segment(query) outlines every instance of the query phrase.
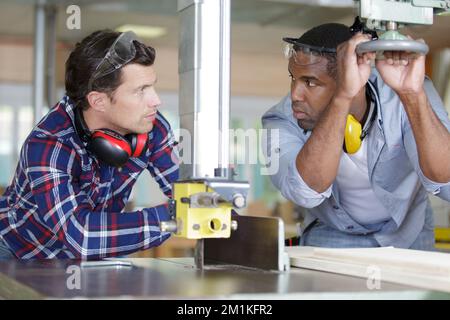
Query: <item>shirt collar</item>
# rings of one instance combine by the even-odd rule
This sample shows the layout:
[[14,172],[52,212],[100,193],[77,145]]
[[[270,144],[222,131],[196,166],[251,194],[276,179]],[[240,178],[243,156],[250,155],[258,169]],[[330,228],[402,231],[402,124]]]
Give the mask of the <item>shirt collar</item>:
[[380,101],[378,92],[377,85],[375,81],[373,82],[369,80],[367,83],[367,85],[372,95],[372,97],[375,103],[375,105],[377,109],[377,124],[382,130],[382,113]]

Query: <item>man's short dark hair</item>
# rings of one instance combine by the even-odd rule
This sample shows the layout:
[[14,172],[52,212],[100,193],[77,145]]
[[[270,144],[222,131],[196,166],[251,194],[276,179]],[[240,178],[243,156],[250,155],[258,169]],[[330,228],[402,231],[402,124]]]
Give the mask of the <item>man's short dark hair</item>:
[[[66,62],[65,83],[66,94],[74,101],[75,105],[86,110],[89,106],[86,96],[88,93],[88,83],[91,76],[108,51],[110,47],[121,33],[108,30],[101,30],[91,34],[77,44]],[[120,67],[119,69],[103,77],[96,79],[92,85],[92,90],[107,93],[111,100],[113,98],[113,93],[120,85],[122,81],[122,72]],[[135,63],[146,66],[153,65],[155,58],[155,52],[154,48],[145,45],[135,40],[133,43],[136,49],[136,56],[128,63]]]
[[[335,49],[339,46],[338,45],[348,40],[352,37],[349,27],[343,24],[335,23],[327,23],[315,27],[309,30],[302,35],[298,40],[298,42],[304,44],[319,47]],[[336,79],[336,53],[322,53],[328,61],[327,70],[330,76]],[[299,46],[294,45],[294,50],[299,50]]]

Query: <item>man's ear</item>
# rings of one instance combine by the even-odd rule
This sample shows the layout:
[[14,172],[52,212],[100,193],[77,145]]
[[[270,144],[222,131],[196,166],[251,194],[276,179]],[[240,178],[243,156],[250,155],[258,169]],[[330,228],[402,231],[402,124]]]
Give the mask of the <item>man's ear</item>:
[[86,97],[89,104],[93,109],[93,110],[101,112],[105,112],[110,101],[106,93],[102,92],[94,91],[92,91],[88,93]]

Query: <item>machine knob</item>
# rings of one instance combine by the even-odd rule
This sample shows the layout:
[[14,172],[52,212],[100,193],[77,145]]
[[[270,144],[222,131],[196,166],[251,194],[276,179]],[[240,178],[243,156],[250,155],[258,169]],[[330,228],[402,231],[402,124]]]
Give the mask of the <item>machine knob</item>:
[[245,197],[241,194],[237,194],[233,195],[232,203],[235,208],[241,208],[245,207],[246,203],[246,201]]
[[175,233],[177,230],[177,224],[175,220],[170,220],[166,221],[161,221],[160,226],[161,233],[162,232],[168,232]]

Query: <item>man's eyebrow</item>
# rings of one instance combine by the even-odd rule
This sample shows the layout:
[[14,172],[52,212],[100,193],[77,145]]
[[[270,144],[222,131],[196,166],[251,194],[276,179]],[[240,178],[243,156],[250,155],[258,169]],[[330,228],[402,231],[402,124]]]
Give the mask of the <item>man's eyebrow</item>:
[[319,82],[321,82],[317,77],[313,76],[301,76],[300,78],[304,80],[313,80]]
[[152,86],[156,84],[158,79],[156,78],[154,82],[152,83],[148,83],[141,85],[140,86],[136,88],[136,91],[144,89]]
[[[311,80],[322,83],[323,82],[318,79],[318,78],[314,76],[309,76],[306,75],[302,76],[298,78],[295,79],[299,79],[306,80]],[[288,71],[291,76],[293,76],[293,74],[288,67]]]

